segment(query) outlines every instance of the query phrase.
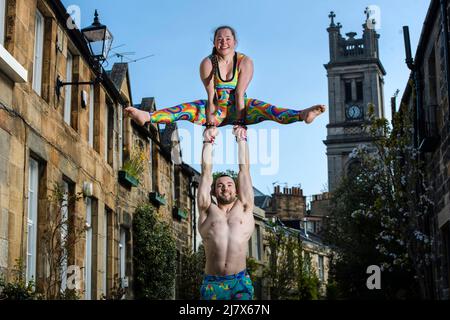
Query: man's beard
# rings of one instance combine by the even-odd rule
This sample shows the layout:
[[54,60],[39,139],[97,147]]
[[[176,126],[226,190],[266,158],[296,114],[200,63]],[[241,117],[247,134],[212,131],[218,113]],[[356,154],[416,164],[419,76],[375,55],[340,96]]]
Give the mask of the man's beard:
[[215,198],[217,198],[218,204],[222,204],[225,205],[230,204],[234,202],[236,198],[236,196],[230,196],[228,197],[219,195]]

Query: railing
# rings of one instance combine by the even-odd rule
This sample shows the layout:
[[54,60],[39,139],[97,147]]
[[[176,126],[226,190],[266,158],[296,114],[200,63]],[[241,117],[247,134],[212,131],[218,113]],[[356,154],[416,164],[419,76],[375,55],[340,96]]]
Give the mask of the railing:
[[345,41],[345,42],[342,46],[342,55],[346,57],[351,57],[355,56],[364,55],[364,43],[362,39],[360,40],[356,40],[351,42]]

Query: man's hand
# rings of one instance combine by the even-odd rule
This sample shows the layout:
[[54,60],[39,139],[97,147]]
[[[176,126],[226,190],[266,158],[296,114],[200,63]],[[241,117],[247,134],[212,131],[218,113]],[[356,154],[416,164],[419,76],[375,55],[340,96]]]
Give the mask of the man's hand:
[[214,142],[215,138],[219,133],[219,129],[218,131],[217,127],[209,127],[204,130],[203,137],[203,141]]
[[236,137],[236,141],[247,140],[247,130],[246,128],[239,125],[234,125],[233,128],[233,135],[237,136]]
[[150,113],[146,111],[143,111],[133,107],[129,106],[124,109],[124,112],[125,116],[128,116],[132,118],[138,125],[143,126],[145,123],[150,121]]

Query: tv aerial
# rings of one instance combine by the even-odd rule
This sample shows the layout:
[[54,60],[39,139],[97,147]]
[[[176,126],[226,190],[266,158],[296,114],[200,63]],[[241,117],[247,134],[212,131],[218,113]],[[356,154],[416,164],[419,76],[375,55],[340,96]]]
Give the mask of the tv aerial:
[[110,49],[112,51],[110,51],[113,57],[119,58],[121,63],[123,63],[125,58],[126,61],[124,62],[128,63],[132,63],[149,58],[150,57],[154,56],[154,54],[149,55],[145,56],[135,59],[129,58],[128,56],[137,54],[134,52],[117,52],[112,50],[114,49],[124,46],[126,44],[123,44]]

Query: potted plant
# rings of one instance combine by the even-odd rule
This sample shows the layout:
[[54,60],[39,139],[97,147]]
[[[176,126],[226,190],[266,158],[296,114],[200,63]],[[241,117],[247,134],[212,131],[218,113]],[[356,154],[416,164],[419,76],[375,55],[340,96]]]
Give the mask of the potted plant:
[[154,205],[158,206],[162,205],[166,205],[166,201],[165,194],[160,194],[159,192],[155,191],[149,193],[149,199]]
[[124,163],[121,170],[119,170],[119,182],[128,187],[137,186],[141,177],[144,171],[146,162],[147,162],[147,157],[144,148],[139,148],[135,144],[131,150],[130,157]]

